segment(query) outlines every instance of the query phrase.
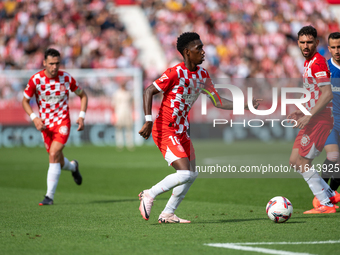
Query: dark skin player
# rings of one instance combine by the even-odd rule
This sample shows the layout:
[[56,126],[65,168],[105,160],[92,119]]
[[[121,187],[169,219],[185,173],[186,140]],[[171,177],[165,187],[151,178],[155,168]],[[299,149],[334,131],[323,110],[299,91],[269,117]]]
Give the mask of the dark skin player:
[[[205,59],[205,52],[203,49],[203,44],[201,40],[194,40],[184,49],[183,54],[184,62],[186,67],[190,71],[196,71],[198,65],[202,64]],[[151,85],[144,91],[143,100],[144,111],[145,115],[151,115],[152,103],[152,99],[155,94],[159,93],[159,91],[154,85]],[[185,170],[190,169],[190,171],[195,171],[196,166],[195,159],[191,161],[187,158],[180,158],[172,163],[172,166],[177,170]],[[227,99],[221,97],[221,103],[216,95],[214,95],[215,102],[214,106],[221,109],[228,110],[233,110],[233,102]],[[139,133],[143,138],[148,139],[150,135],[152,130],[153,122],[147,120],[139,132]],[[253,104],[254,108],[258,108],[259,103],[263,99],[253,99]],[[245,105],[245,109],[249,109],[246,103]]]

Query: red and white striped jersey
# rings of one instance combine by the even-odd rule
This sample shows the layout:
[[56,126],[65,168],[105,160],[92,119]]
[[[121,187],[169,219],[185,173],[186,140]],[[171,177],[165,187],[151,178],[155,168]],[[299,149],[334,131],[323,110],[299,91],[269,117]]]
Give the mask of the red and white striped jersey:
[[73,92],[78,89],[78,85],[75,79],[69,74],[63,71],[58,71],[58,75],[54,78],[49,78],[45,75],[44,70],[42,70],[31,77],[26,87],[24,92],[24,96],[29,99],[35,95],[36,99],[39,109],[39,114],[45,125],[45,126],[49,128],[55,125],[60,125],[63,119],[69,118],[69,109],[68,105],[69,91]]
[[[316,104],[319,98],[322,94],[319,87],[329,85],[331,85],[330,80],[330,73],[328,65],[326,59],[317,52],[310,60],[306,60],[304,64],[303,85],[311,94],[311,99],[305,105],[307,110],[310,111]],[[330,118],[332,115],[331,107],[332,107],[331,101],[325,108],[318,113],[318,116],[321,117]]]
[[156,121],[160,121],[164,127],[169,127],[176,130],[175,131],[178,135],[184,132],[188,129],[189,125],[188,117],[189,111],[194,103],[202,92],[206,94],[208,90],[211,95],[217,94],[213,84],[208,73],[205,69],[198,66],[196,71],[192,72],[188,70],[183,62],[173,67],[166,70],[160,78],[153,82],[153,84],[159,91],[163,92],[163,100]]

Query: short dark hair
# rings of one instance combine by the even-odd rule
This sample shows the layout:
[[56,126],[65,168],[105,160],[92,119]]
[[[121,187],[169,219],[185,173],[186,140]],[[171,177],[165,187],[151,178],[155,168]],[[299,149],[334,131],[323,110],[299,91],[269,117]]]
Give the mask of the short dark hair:
[[334,32],[330,34],[328,38],[328,43],[330,39],[340,39],[340,32]]
[[200,40],[200,36],[197,33],[193,32],[183,32],[177,39],[177,49],[181,54],[183,57],[183,52],[185,48],[187,48],[189,44],[193,41],[198,40]]
[[298,39],[301,36],[306,35],[310,35],[314,37],[316,40],[317,36],[317,31],[313,26],[309,25],[310,26],[304,26],[303,29],[302,27],[298,33]]
[[56,57],[60,57],[60,54],[58,50],[51,48],[50,48],[46,50],[45,53],[45,60],[46,60],[48,56]]

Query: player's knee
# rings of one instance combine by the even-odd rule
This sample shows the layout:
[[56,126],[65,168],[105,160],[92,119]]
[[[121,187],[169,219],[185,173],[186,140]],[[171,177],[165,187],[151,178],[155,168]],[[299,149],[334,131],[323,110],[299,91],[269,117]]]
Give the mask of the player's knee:
[[295,161],[295,166],[298,167],[302,165],[303,163],[302,157],[298,157]]
[[296,168],[296,159],[290,159],[289,161],[289,165],[293,168]]
[[296,165],[296,162],[297,158],[298,157],[294,156],[291,155],[289,159],[289,163],[291,167],[292,166]]
[[191,179],[191,172],[188,170],[179,170],[177,171],[178,175],[178,179],[180,184],[183,184],[189,182]]
[[191,176],[190,181],[193,182],[194,182],[198,175],[198,172],[192,172],[191,170],[190,174]]
[[327,158],[328,160],[333,162],[337,162],[337,161],[339,157],[339,152],[335,151],[331,152],[328,152],[327,154]]
[[303,164],[303,160],[302,162],[301,158],[297,157],[299,158],[291,159],[290,159],[289,163],[292,168],[296,170],[294,171],[301,171],[301,167]]
[[50,160],[51,160],[55,161],[53,162],[60,161],[60,155],[61,155],[60,151],[50,151],[49,154]]

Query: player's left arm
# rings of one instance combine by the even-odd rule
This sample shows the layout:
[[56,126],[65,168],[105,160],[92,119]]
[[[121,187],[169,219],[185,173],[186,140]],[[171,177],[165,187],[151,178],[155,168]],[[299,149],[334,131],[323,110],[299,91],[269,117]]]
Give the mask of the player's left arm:
[[79,88],[78,87],[75,91],[75,94],[80,97],[81,101],[81,107],[79,116],[76,122],[78,124],[78,128],[77,131],[82,131],[84,128],[84,124],[85,114],[87,109],[88,101],[88,97],[86,93],[83,89]]
[[216,93],[215,93],[211,95],[213,96],[209,96],[210,99],[213,104],[216,108],[228,110],[232,110],[233,108],[233,103],[232,101],[225,98],[221,97]]
[[[233,110],[233,101],[227,99],[219,96],[216,95],[218,94],[214,94],[213,97],[209,97],[216,108],[227,110]],[[253,98],[252,101],[252,103],[255,109],[257,109],[260,104],[260,101],[261,103],[262,99],[257,99]],[[245,102],[244,109],[249,110],[247,102],[246,104]]]
[[[218,92],[215,90],[213,81],[211,80],[209,75],[208,74],[208,78],[204,85],[203,93],[208,95],[213,104],[216,108],[227,110],[233,110],[233,101],[230,100],[219,96]],[[252,103],[255,109],[257,109],[262,99],[258,99],[252,98]],[[249,110],[248,106],[248,102],[244,104],[244,109]]]

